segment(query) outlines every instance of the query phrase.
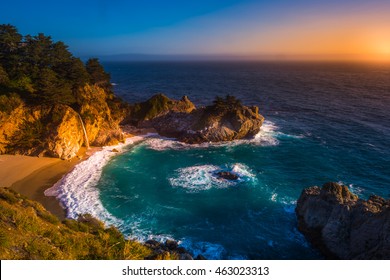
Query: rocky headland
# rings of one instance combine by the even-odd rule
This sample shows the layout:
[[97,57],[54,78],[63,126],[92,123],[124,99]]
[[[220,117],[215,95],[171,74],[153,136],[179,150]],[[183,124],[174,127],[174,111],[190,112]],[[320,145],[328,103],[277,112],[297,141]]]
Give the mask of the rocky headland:
[[117,97],[112,90],[111,77],[96,58],[92,58],[85,62],[73,56],[63,42],[54,42],[50,37],[41,33],[36,36],[19,34],[14,26],[3,24],[0,28],[0,154],[15,154],[52,157],[64,159],[70,159],[76,156],[81,147],[112,145],[125,140],[126,135],[123,127],[132,126],[136,130],[153,128],[162,136],[172,137],[187,143],[193,143],[227,141],[249,137],[258,133],[264,119],[258,112],[258,107],[245,107],[234,96],[217,97],[213,105],[198,108],[185,96],[180,100],[173,100],[162,94],[158,94],[143,102],[130,104]]
[[375,195],[370,196],[367,200],[359,199],[355,194],[351,193],[347,186],[342,185],[335,183],[326,183],[321,188],[316,186],[304,189],[297,203],[296,212],[298,220],[298,228],[312,244],[322,252],[327,258],[334,259],[390,259],[390,201]]
[[28,104],[17,96],[4,97],[0,102],[7,103],[7,111],[0,111],[0,153],[55,157],[63,159],[70,159],[76,156],[82,146],[96,146],[113,145],[124,140],[124,132],[121,128],[130,125],[136,129],[153,128],[162,136],[176,138],[180,141],[192,144],[206,142],[228,141],[251,137],[258,133],[264,119],[258,112],[258,108],[244,106],[233,97],[219,98],[215,104],[197,109],[193,103],[185,96],[180,100],[173,100],[162,94],[155,95],[145,102],[134,104],[127,104],[103,88],[97,85],[86,84],[78,90],[79,104],[77,108],[63,104]]
[[167,137],[175,138],[179,141],[191,144],[196,144],[206,142],[214,142],[229,141],[252,137],[259,132],[264,119],[259,113],[258,107],[255,106],[249,107],[243,105],[235,97],[227,95],[225,98],[217,97],[212,105],[204,107],[196,108],[185,95],[180,101],[173,101],[162,95],[158,95],[151,98],[156,102],[161,103],[175,104],[173,109],[164,109],[169,106],[159,106],[159,108],[164,108],[153,114],[155,116],[140,123],[141,126],[149,126],[154,128],[161,135]]

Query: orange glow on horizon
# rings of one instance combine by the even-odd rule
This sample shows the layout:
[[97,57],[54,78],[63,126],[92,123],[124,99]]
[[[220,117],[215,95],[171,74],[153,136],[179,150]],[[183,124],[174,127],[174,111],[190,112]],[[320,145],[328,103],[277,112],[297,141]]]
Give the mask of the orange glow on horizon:
[[289,59],[318,60],[348,60],[377,61],[390,62],[390,22],[385,10],[380,13],[374,13],[346,14],[328,15],[321,14],[317,15],[311,14],[281,23],[275,26],[262,27],[260,24],[256,29],[246,30],[237,38],[232,43],[225,46],[219,46],[218,51],[224,52],[228,52],[234,49],[234,52],[243,55],[250,55],[254,57]]

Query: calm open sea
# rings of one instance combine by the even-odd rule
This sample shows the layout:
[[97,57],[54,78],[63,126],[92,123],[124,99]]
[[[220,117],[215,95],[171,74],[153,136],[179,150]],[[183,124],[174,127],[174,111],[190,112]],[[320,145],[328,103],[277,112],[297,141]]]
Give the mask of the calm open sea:
[[[331,181],[341,182],[349,186],[353,192],[364,198],[374,193],[389,198],[390,188],[390,65],[377,64],[232,62],[139,62],[135,63],[104,63],[106,70],[111,73],[115,92],[129,103],[143,101],[160,91],[173,98],[180,98],[185,94],[197,105],[210,104],[216,95],[234,95],[245,104],[258,105],[266,120],[261,132],[253,139],[221,144],[207,144],[195,146],[183,145],[169,139],[151,137],[124,148],[126,152],[106,159],[95,179],[83,183],[95,194],[72,202],[72,196],[77,196],[78,189],[67,190],[61,201],[75,212],[93,212],[98,207],[97,216],[117,225],[126,235],[143,240],[150,238],[162,239],[171,238],[178,240],[194,254],[200,253],[210,259],[317,259],[322,258],[296,229],[295,204],[303,188]],[[213,173],[218,170],[232,170],[241,176],[239,182],[228,182],[215,179]],[[79,174],[88,169],[80,169]]]

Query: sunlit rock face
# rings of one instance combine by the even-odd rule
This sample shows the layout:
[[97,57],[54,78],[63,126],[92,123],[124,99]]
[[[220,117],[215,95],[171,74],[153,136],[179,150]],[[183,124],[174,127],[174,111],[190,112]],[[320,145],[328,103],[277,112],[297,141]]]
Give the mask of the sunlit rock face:
[[[28,105],[20,99],[14,107],[6,111],[0,111],[0,153],[18,154],[34,156],[44,156],[55,157],[63,159],[70,159],[76,156],[82,145],[87,146],[87,143],[98,146],[115,144],[123,140],[123,134],[119,126],[119,122],[123,119],[125,113],[118,110],[113,111],[108,102],[113,97],[98,86],[93,86],[87,85],[80,89],[79,96],[81,103],[80,114],[73,108],[67,105],[60,104],[50,105]],[[83,125],[86,128],[84,133]]]

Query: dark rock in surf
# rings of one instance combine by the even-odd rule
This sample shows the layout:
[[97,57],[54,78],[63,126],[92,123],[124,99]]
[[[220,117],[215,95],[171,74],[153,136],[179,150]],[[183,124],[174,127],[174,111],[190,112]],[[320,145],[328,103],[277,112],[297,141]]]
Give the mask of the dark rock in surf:
[[225,171],[220,171],[222,172],[217,172],[216,174],[218,178],[219,179],[234,180],[238,180],[239,178],[239,176],[231,172]]
[[194,259],[188,251],[184,248],[179,246],[178,242],[174,240],[168,240],[163,243],[153,240],[149,240],[144,243],[144,245],[153,250],[153,254],[147,259],[153,260],[170,259],[188,260],[192,260]]
[[298,220],[298,228],[312,244],[320,250],[327,258],[336,259],[390,259],[390,201],[375,195],[370,196],[368,200],[362,200],[349,191],[348,187],[335,183],[325,183],[322,188],[316,186],[305,189],[298,200],[296,209],[296,213]]

